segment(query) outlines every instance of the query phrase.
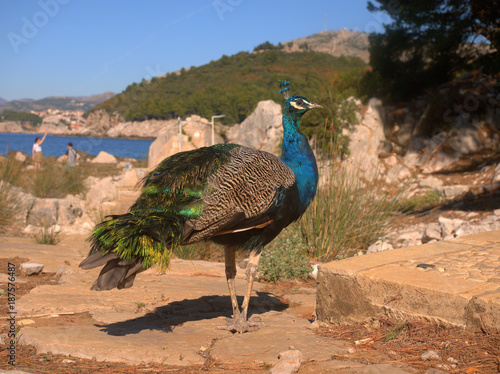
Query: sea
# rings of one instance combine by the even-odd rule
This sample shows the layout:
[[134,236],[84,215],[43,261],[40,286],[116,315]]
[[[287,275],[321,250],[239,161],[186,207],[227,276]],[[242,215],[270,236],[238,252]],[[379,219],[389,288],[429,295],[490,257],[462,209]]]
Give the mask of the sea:
[[[68,142],[73,143],[74,149],[83,151],[91,155],[97,155],[101,150],[118,157],[139,159],[147,159],[150,146],[154,140],[134,139],[104,138],[83,137],[61,136],[52,135],[48,134],[42,145],[42,151],[45,156],[54,156],[58,157],[66,153]],[[43,138],[43,134],[0,133],[0,154],[5,155],[10,151],[21,151],[31,156],[33,143],[37,137]]]

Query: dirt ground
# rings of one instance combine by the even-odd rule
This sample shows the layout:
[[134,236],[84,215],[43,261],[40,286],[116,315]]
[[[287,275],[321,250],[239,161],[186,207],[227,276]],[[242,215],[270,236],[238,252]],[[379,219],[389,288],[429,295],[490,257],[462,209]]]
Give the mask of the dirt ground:
[[[385,363],[410,368],[415,372],[421,373],[430,368],[435,368],[451,373],[500,373],[500,334],[487,331],[474,333],[455,328],[440,326],[431,323],[383,320],[375,320],[370,323],[345,326],[322,325],[316,332],[321,336],[349,342],[353,353],[347,359],[367,363]],[[249,367],[231,367],[215,361],[209,355],[202,366],[134,365],[104,362],[69,356],[46,354],[38,354],[33,346],[19,344],[16,351],[16,369],[36,373],[198,373],[202,372],[217,373],[261,373],[268,372],[270,368],[264,365],[256,365]],[[88,312],[54,317],[43,315],[31,317],[37,327],[56,325],[71,326],[96,323]],[[45,273],[40,275],[26,277],[18,276],[17,296],[21,297],[40,284],[57,284],[59,277],[54,273]],[[280,298],[294,288],[304,287],[309,288],[316,287],[313,280],[306,281],[285,281],[266,285],[265,289]],[[422,351],[434,351],[442,357],[441,365],[431,360],[423,361],[420,356]],[[4,345],[0,345],[0,369],[10,370],[15,368],[8,364],[7,353]],[[310,310],[306,311],[295,305],[287,305],[300,317],[311,321],[315,318]],[[0,258],[0,270],[5,273],[9,262],[18,265],[27,259],[18,258]],[[5,338],[9,326],[6,318],[1,318],[0,323],[0,336]],[[0,306],[0,315],[5,316],[7,311],[7,304],[3,302]],[[311,363],[303,362],[299,373],[306,372]],[[335,357],[340,360],[347,357]]]
[[[451,373],[500,373],[500,333],[485,330],[475,333],[425,322],[415,322],[388,320],[375,320],[370,323],[345,326],[322,325],[316,333],[321,336],[349,342],[353,352],[348,359],[371,363],[386,363],[406,367],[413,372],[422,373],[431,368]],[[38,354],[33,346],[17,345],[15,368],[8,364],[6,345],[0,343],[0,369],[9,370],[16,369],[36,373],[242,373],[261,373],[268,372],[270,367],[259,365],[248,367],[230,367],[214,360],[208,355],[203,365],[197,366],[137,365],[103,362],[75,357],[49,354]],[[456,210],[477,212],[480,217],[491,214],[492,209],[500,209],[500,190],[485,191],[475,187],[470,193],[457,199],[411,213],[398,222],[399,227],[422,223],[436,222],[440,215],[452,216]],[[492,169],[485,172],[479,170],[484,166],[496,165],[500,160],[499,154],[487,154],[461,161],[450,168],[433,175],[445,180],[446,185],[461,184],[475,186],[491,184]],[[42,315],[31,317],[37,326],[62,325],[67,326],[96,323],[88,313],[53,316]],[[28,277],[18,276],[17,283],[16,297],[21,297],[39,285],[59,283],[59,277],[54,273],[44,273],[40,275]],[[305,281],[281,282],[266,285],[267,290],[277,296],[284,295],[291,286],[312,288],[316,286],[313,280]],[[0,292],[2,301],[0,305],[0,336],[5,340],[9,325],[6,316],[7,311],[6,294],[7,283],[0,283]],[[28,258],[0,258],[0,273],[7,273],[7,262],[17,265],[28,260]],[[314,317],[312,313],[292,304],[287,306],[295,311],[298,317],[312,321]],[[422,360],[420,356],[422,351],[434,351],[444,359],[439,364],[432,360]],[[303,362],[299,373],[306,372],[311,363]]]

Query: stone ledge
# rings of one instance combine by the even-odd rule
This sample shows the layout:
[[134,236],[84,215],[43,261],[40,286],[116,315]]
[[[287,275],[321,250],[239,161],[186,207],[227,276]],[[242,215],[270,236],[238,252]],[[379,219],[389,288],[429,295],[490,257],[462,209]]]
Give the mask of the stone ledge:
[[[400,319],[424,319],[466,328],[475,331],[483,327],[500,332],[500,231],[493,231],[457,239],[360,256],[319,266],[316,312],[320,321],[343,324],[364,321],[374,318],[388,317]],[[416,267],[420,264],[426,264],[428,268]]]

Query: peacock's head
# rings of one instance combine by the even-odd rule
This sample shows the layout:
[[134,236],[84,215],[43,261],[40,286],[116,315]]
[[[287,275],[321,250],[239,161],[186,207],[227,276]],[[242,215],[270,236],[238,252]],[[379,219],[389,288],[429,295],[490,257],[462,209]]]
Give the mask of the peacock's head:
[[285,100],[285,110],[293,117],[297,116],[300,117],[304,114],[311,109],[319,108],[323,108],[321,105],[317,104],[302,96],[295,95]]

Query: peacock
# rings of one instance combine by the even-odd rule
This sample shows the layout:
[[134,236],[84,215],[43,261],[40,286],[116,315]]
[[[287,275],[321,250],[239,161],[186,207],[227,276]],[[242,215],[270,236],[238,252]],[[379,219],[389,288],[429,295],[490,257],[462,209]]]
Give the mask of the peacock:
[[[284,131],[281,157],[265,152],[230,143],[215,145],[175,154],[162,161],[142,179],[142,193],[125,214],[108,216],[104,221],[96,225],[88,239],[91,245],[89,255],[79,266],[85,270],[105,265],[91,288],[98,291],[131,287],[137,274],[155,265],[166,269],[173,250],[181,246],[208,240],[221,245],[224,249],[225,271],[234,317],[218,328],[241,333],[258,329],[260,323],[247,318],[251,293],[262,249],[269,243],[287,226],[302,216],[315,196],[318,180],[318,170],[315,157],[306,137],[299,129],[300,118],[311,109],[323,107],[302,96],[295,95],[290,97],[290,82],[280,81],[280,87],[285,99],[282,121]],[[237,300],[235,286],[236,265],[235,254],[237,250],[249,251],[249,260],[246,270],[247,286],[240,310]]]

